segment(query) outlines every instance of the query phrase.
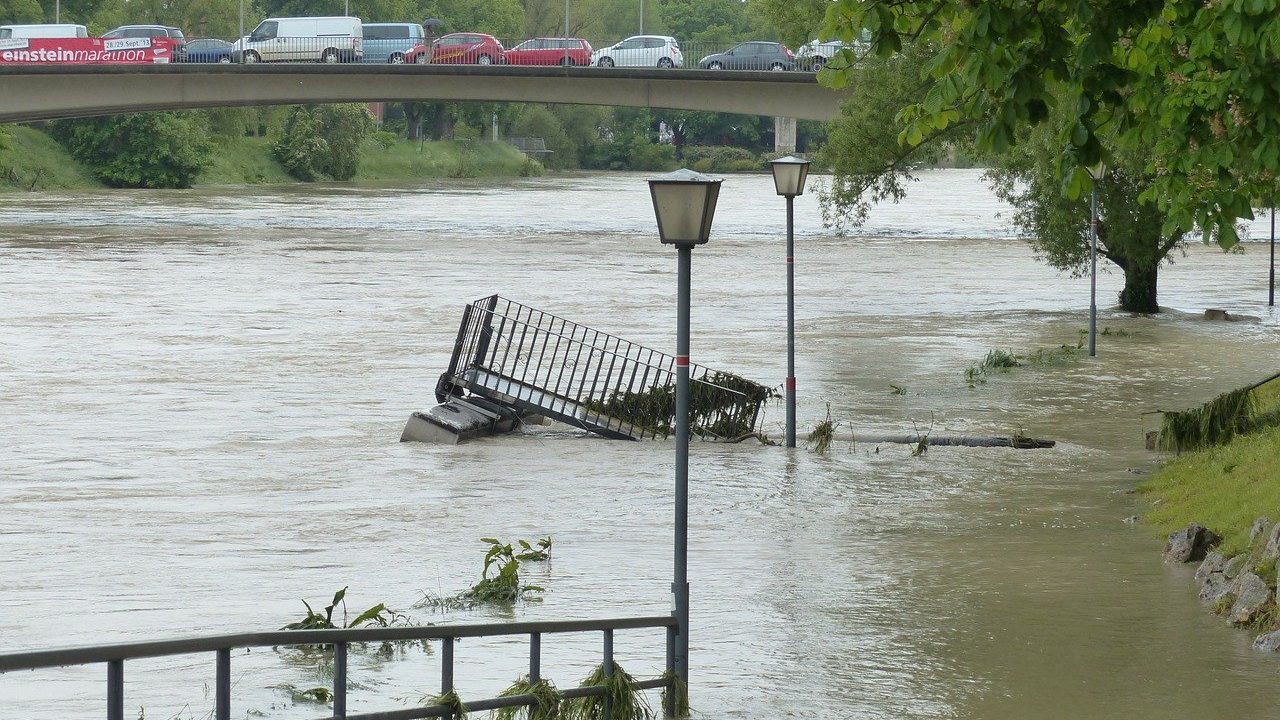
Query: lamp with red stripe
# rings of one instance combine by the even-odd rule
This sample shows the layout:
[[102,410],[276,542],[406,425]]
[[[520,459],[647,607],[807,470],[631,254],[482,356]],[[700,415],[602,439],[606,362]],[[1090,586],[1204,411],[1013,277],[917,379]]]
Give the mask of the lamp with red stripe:
[[[678,251],[678,293],[676,371],[676,414],[675,525],[673,599],[673,613],[676,626],[674,637],[669,637],[668,668],[680,681],[676,687],[688,688],[689,672],[689,587],[687,571],[689,407],[689,337],[691,249],[708,241],[722,179],[710,177],[685,168],[648,180],[662,243],[675,245]],[[666,717],[675,717],[676,692],[667,692]]]
[[777,195],[786,196],[787,208],[787,250],[786,257],[787,279],[787,339],[788,345],[787,376],[785,384],[786,400],[786,448],[796,448],[796,398],[794,316],[794,198],[803,193],[811,161],[788,155],[771,162]]

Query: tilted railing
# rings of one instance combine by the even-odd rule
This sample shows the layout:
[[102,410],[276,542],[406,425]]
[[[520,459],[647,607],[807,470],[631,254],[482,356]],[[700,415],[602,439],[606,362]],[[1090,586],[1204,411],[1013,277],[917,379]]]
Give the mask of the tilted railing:
[[[669,436],[674,430],[676,357],[495,295],[470,303],[464,311],[450,364],[437,385],[437,400],[468,391],[573,424],[609,438],[640,439]],[[761,407],[772,394],[771,389],[738,376],[690,364],[690,426],[692,434],[707,439],[734,439],[757,432]]]
[[[81,647],[0,654],[0,673],[105,663],[107,667],[106,688],[107,720],[124,720],[124,673],[126,660],[209,653],[215,655],[214,720],[231,720],[231,652],[243,648],[319,645],[333,647],[333,713],[325,720],[404,720],[450,716],[455,708],[439,704],[382,712],[347,714],[347,653],[349,644],[437,640],[442,643],[441,696],[454,690],[454,642],[460,638],[529,635],[529,681],[536,684],[541,678],[541,635],[548,634],[599,632],[603,635],[602,656],[603,675],[608,678],[614,672],[613,639],[615,630],[653,628],[666,628],[666,675],[636,682],[637,689],[670,688],[674,674],[674,646],[676,626],[672,615],[608,619],[319,630],[276,631]],[[539,702],[533,695],[525,694],[465,701],[468,711],[486,711],[509,707],[532,706]],[[605,697],[604,719],[612,716],[605,686],[585,686],[560,690],[561,698]],[[664,716],[672,717],[674,693],[670,693]]]

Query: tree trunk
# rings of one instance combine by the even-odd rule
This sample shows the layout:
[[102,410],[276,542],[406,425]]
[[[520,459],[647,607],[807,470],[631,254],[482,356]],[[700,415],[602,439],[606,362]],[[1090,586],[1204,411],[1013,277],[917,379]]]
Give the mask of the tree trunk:
[[1151,263],[1136,262],[1122,266],[1125,274],[1125,285],[1119,296],[1120,306],[1124,311],[1148,314],[1161,312],[1157,300],[1158,260]]

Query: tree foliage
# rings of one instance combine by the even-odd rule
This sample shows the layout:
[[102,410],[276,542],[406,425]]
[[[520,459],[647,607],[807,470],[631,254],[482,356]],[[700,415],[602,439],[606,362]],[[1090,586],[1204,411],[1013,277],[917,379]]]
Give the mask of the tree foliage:
[[360,145],[372,130],[372,121],[365,106],[358,104],[337,104],[317,106],[297,106],[290,111],[273,146],[274,155],[288,173],[301,181],[329,180],[351,180],[358,170]]
[[112,187],[153,188],[190,188],[198,175],[209,163],[211,152],[202,118],[193,113],[151,112],[86,119],[60,121],[52,126],[54,134],[68,149],[77,161],[89,167],[100,181]]
[[[1044,122],[1059,104],[1071,114],[1055,141],[1056,179],[1069,198],[1078,198],[1092,184],[1085,169],[1110,156],[1105,138],[1114,137],[1117,150],[1150,149],[1144,170],[1154,180],[1144,193],[1165,212],[1166,234],[1198,227],[1227,247],[1237,242],[1235,219],[1251,217],[1251,200],[1271,193],[1280,169],[1280,84],[1275,83],[1275,59],[1280,53],[1280,15],[1276,0],[1141,0],[1137,2],[1080,2],[1068,0],[969,2],[965,0],[835,0],[828,8],[823,32],[850,42],[866,27],[878,52],[890,56],[912,42],[927,42],[933,50],[922,72],[936,81],[925,97],[898,115],[901,142],[914,146],[961,123],[974,123],[980,148],[1003,153],[1019,140],[1018,128]],[[852,77],[853,68],[832,62],[824,74],[824,81],[840,87]]]
[[44,19],[44,11],[40,4],[37,0],[0,0],[0,24],[41,23]]

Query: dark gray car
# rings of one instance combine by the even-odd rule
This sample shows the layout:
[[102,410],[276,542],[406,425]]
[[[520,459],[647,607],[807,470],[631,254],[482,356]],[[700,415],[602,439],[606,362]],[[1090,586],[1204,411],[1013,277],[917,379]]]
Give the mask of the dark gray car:
[[795,70],[796,64],[792,52],[780,43],[752,41],[742,43],[724,52],[706,56],[698,63],[701,69],[753,70]]

